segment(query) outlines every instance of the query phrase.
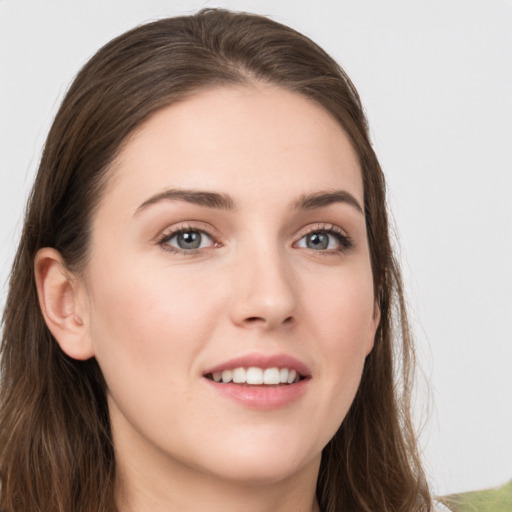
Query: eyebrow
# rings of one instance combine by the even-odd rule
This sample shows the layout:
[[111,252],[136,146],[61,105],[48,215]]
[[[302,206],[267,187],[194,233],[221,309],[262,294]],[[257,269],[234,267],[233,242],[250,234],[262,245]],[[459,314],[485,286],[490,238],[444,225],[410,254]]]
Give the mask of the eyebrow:
[[235,209],[235,201],[228,195],[214,192],[179,189],[171,189],[155,195],[154,195],[139,206],[136,212],[137,213],[156,203],[166,200],[177,200],[211,208],[230,210]]
[[355,197],[345,190],[333,190],[335,191],[320,192],[302,195],[295,204],[296,209],[317,209],[328,206],[335,203],[345,203],[351,206],[361,213],[364,213],[363,208]]
[[[226,194],[214,192],[183,189],[170,189],[151,197],[140,205],[137,210],[136,214],[150,206],[165,200],[173,201],[178,200],[205,207],[228,210],[232,210],[236,209],[236,204],[233,198]],[[355,208],[358,212],[363,213],[363,208],[354,196],[345,190],[333,190],[335,191],[320,192],[304,194],[294,203],[294,208],[302,210],[310,210],[322,208],[335,203],[345,203]]]

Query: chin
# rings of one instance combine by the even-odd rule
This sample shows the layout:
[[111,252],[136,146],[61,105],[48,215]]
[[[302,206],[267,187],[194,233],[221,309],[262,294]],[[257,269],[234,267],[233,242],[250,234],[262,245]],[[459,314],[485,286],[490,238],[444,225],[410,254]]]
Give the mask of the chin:
[[232,460],[226,466],[214,468],[216,476],[228,481],[238,484],[261,486],[266,486],[282,482],[311,466],[311,467],[319,465],[320,459],[319,454],[317,463],[316,459],[298,462],[287,460],[274,460],[270,459],[248,460],[241,457],[236,460]]
[[263,436],[255,434],[252,439],[247,439],[242,443],[230,443],[222,448],[219,443],[216,447],[214,458],[210,452],[206,466],[211,466],[211,460],[215,461],[214,467],[210,467],[209,472],[225,480],[240,483],[244,482],[253,485],[267,485],[280,482],[309,468],[319,468],[322,446],[309,446],[306,440],[295,439],[288,433],[288,437],[276,436],[267,439]]

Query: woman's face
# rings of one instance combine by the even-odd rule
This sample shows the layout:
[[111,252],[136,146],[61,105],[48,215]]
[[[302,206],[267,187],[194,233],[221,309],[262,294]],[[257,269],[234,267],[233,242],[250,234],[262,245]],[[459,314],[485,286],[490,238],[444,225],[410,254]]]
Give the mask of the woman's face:
[[276,481],[307,468],[318,470],[321,451],[343,421],[356,393],[366,355],[371,351],[377,325],[363,204],[363,189],[359,162],[343,130],[320,106],[299,95],[277,87],[215,88],[160,111],[130,138],[111,169],[111,175],[93,220],[91,256],[84,278],[88,337],[106,380],[113,433],[120,464],[143,468],[149,464],[198,471],[229,480]]

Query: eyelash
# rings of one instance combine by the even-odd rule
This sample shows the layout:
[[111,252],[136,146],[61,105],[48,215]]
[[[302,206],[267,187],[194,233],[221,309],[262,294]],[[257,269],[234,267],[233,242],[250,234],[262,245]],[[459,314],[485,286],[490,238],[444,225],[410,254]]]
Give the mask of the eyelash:
[[[319,253],[323,255],[336,255],[345,253],[353,247],[353,242],[351,238],[339,228],[332,224],[318,224],[307,229],[293,245],[296,246],[297,243],[307,236],[317,233],[326,234],[334,237],[339,245],[336,249],[315,250],[309,249],[313,252]],[[168,252],[190,256],[198,254],[204,250],[200,248],[185,250],[169,245],[168,242],[177,236],[183,233],[193,232],[205,235],[211,239],[215,247],[221,246],[214,236],[203,229],[187,225],[162,234],[157,243],[162,249]]]
[[[353,247],[354,245],[353,241],[345,232],[335,225],[331,224],[318,224],[311,227],[304,233],[300,236],[299,241],[308,236],[317,233],[327,234],[335,238],[339,245],[336,249],[318,250],[314,251],[323,255],[336,255],[345,253]],[[298,243],[296,241],[294,245]]]
[[204,249],[194,249],[186,250],[175,247],[168,244],[168,242],[177,236],[183,233],[187,233],[192,232],[197,233],[201,233],[201,235],[205,235],[211,239],[215,246],[220,246],[220,244],[215,240],[214,236],[207,232],[206,230],[191,226],[187,225],[173,230],[168,232],[164,232],[161,237],[157,240],[157,244],[161,246],[162,249],[168,252],[185,255],[189,256],[197,254]]

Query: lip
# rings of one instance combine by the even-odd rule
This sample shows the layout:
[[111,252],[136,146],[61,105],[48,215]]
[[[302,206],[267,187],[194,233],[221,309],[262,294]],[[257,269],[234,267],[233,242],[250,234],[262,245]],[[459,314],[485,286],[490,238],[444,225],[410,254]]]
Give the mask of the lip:
[[248,368],[249,367],[258,367],[264,369],[276,367],[281,368],[287,368],[296,370],[302,377],[310,377],[310,372],[307,366],[299,360],[292,356],[285,354],[275,354],[271,355],[267,354],[254,353],[231,359],[208,369],[202,374],[205,375],[216,372],[221,372],[224,370],[231,370],[240,367]]
[[[291,404],[304,395],[309,387],[311,374],[307,366],[296,358],[285,354],[266,355],[262,354],[250,354],[229,360],[210,368],[203,373],[203,379],[214,392],[244,407],[261,410],[269,410],[281,408]],[[276,367],[293,369],[301,375],[302,379],[298,382],[292,384],[272,385],[252,385],[216,382],[205,376],[209,374],[226,370],[231,370],[239,367],[258,367],[264,369]]]

